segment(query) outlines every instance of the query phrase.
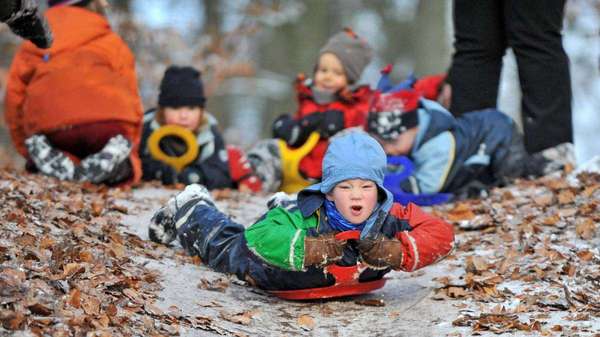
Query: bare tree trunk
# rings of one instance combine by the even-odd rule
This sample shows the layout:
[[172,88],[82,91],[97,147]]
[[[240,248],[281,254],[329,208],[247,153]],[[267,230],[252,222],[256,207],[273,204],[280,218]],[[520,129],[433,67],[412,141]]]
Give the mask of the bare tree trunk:
[[415,25],[415,43],[414,45],[416,65],[414,70],[417,75],[422,75],[434,73],[445,72],[450,63],[451,49],[447,32],[448,25],[446,20],[449,17],[445,11],[451,10],[451,6],[447,5],[446,1],[430,0],[422,0],[419,3]]
[[130,11],[130,0],[111,0],[110,4],[111,6],[112,7],[120,11],[129,13]]
[[318,56],[318,52],[322,45],[326,42],[332,31],[333,23],[338,20],[331,1],[309,0],[304,2],[305,11],[298,24],[285,24],[267,32],[264,36],[270,41],[264,46],[271,46],[262,49],[259,58],[259,68],[288,76],[291,90],[288,97],[284,100],[276,101],[269,105],[270,109],[265,115],[266,119],[263,125],[263,134],[270,135],[271,124],[275,117],[284,113],[294,113],[297,107],[295,93],[292,84],[298,73],[305,73],[307,77],[312,77],[312,71]]

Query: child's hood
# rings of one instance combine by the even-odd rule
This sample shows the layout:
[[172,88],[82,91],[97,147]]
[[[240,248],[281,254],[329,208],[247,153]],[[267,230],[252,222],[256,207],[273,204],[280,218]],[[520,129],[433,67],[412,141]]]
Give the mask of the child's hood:
[[54,38],[52,46],[48,49],[40,49],[36,47],[31,43],[27,43],[23,44],[23,49],[30,53],[35,54],[40,56],[48,54],[52,55],[84,45],[91,41],[108,34],[112,33],[108,20],[103,16],[86,9],[73,6],[56,6],[47,10],[45,14],[47,16]]
[[361,179],[370,180],[376,183],[380,192],[379,206],[369,218],[360,236],[365,237],[381,213],[387,214],[393,203],[393,196],[383,185],[383,180],[387,163],[386,155],[376,140],[361,131],[355,131],[333,138],[323,160],[323,179],[321,183],[312,185],[301,191],[298,196],[298,206],[304,217],[312,215],[323,203],[326,193],[330,192],[339,182],[350,179]]
[[418,110],[419,128],[413,147],[413,151],[415,151],[424,143],[443,132],[453,130],[456,126],[456,119],[443,107],[437,102],[421,98],[420,101],[420,107]]

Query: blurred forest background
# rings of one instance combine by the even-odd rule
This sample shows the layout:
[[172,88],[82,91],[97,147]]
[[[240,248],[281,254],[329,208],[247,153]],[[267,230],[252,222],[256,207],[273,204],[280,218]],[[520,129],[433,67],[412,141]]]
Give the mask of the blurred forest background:
[[[381,67],[389,63],[394,64],[393,78],[400,81],[413,72],[416,76],[447,71],[452,53],[451,1],[427,0],[382,0],[372,1],[350,0],[240,0],[232,1],[198,0],[110,0],[111,6],[108,16],[113,28],[128,44],[136,56],[139,85],[145,110],[156,105],[159,81],[168,64],[190,64],[202,70],[208,102],[207,110],[217,117],[227,141],[247,148],[259,139],[269,137],[271,123],[280,113],[294,113],[296,105],[292,83],[299,72],[311,74],[319,49],[332,34],[347,26],[369,41],[377,56],[362,76],[361,82],[375,85]],[[574,97],[574,119],[576,154],[579,164],[600,153],[600,23],[600,0],[568,0],[565,18],[564,45],[570,58]],[[502,77],[500,108],[518,120],[520,95],[514,57],[508,52]],[[3,103],[7,72],[20,39],[8,33],[6,25],[0,25],[0,103]],[[20,167],[23,162],[12,149],[3,118],[0,118],[0,164]]]

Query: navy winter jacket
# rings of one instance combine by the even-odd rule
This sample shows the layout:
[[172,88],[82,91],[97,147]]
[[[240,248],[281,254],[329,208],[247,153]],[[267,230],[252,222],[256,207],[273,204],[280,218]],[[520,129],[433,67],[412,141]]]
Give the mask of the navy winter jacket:
[[469,182],[476,179],[488,184],[492,184],[499,178],[507,173],[507,166],[515,165],[516,156],[512,156],[514,149],[519,147],[514,144],[519,135],[513,120],[505,114],[495,109],[490,109],[469,113],[459,118],[455,118],[439,104],[433,101],[421,99],[418,111],[419,129],[410,156],[415,165],[415,172],[409,181],[411,187],[409,191],[416,193],[453,192]]
[[[209,189],[230,188],[234,187],[234,183],[230,175],[228,157],[224,141],[218,130],[216,118],[204,112],[204,120],[196,134],[196,139],[199,149],[197,158],[180,172],[178,173],[170,166],[153,158],[150,154],[147,143],[151,133],[162,126],[155,119],[156,110],[152,109],[145,113],[142,139],[140,149],[140,157],[142,161],[143,179],[148,180],[158,179],[166,184],[181,183],[186,184],[198,183],[204,185]],[[173,156],[181,155],[183,145],[176,139],[161,141],[161,149],[166,153]]]

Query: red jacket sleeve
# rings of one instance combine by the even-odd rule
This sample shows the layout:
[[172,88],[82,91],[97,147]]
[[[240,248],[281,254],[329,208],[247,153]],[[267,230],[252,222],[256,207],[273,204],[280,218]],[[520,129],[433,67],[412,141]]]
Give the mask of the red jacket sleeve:
[[403,257],[400,270],[411,272],[436,262],[448,255],[452,250],[454,246],[454,235],[452,225],[443,220],[421,210],[417,205],[410,203],[406,208],[398,204],[394,204],[390,213],[398,218],[407,220],[413,231],[406,231],[398,232],[395,236],[402,242],[403,248]]

